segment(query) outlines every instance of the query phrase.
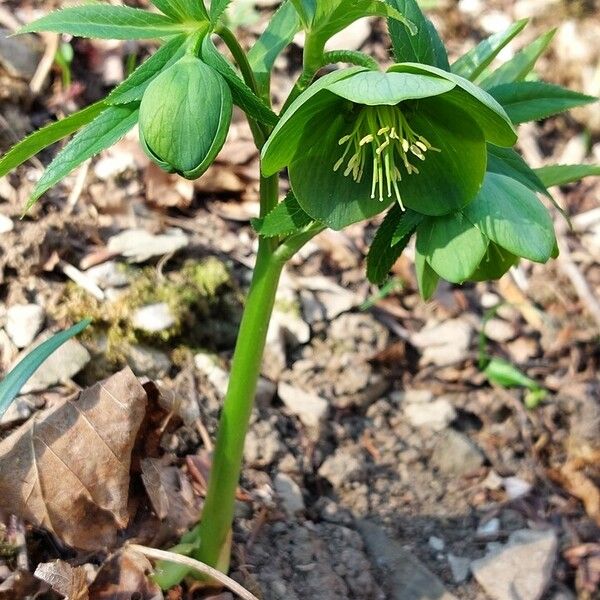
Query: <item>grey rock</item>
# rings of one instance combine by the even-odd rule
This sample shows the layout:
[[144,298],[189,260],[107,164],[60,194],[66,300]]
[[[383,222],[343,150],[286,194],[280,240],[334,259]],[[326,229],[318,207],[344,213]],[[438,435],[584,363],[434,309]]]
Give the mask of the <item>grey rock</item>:
[[432,364],[439,366],[448,366],[464,360],[467,356],[473,332],[472,325],[463,319],[451,319],[437,325],[425,328],[410,337],[412,344],[423,351],[422,356],[422,364]]
[[445,543],[444,540],[435,536],[431,536],[428,541],[429,546],[434,550],[438,552],[439,552],[443,551],[445,547]]
[[119,263],[115,261],[109,261],[90,268],[84,273],[101,288],[105,290],[109,288],[119,288],[127,285],[130,280],[127,274]]
[[369,555],[383,577],[382,587],[387,591],[387,600],[457,600],[455,596],[446,589],[440,579],[415,557],[413,552],[405,548],[395,540],[390,538],[382,528],[367,520],[357,521],[357,527],[362,536]]
[[8,308],[6,315],[6,324],[5,328],[7,333],[17,348],[24,348],[32,342],[41,329],[45,316],[43,308],[35,304],[17,304]]
[[11,76],[24,79],[29,80],[34,76],[43,53],[43,47],[36,36],[29,34],[12,37],[12,32],[0,27],[0,63]]
[[280,398],[285,405],[293,414],[297,416],[304,425],[310,428],[318,428],[325,418],[328,408],[328,404],[326,400],[316,395],[302,390],[285,382],[280,382],[278,386],[278,394]]
[[343,447],[337,449],[335,453],[327,458],[322,464],[318,470],[318,474],[329,481],[335,488],[341,488],[346,482],[358,481],[362,480],[364,476],[364,464],[354,456],[352,449]]
[[163,352],[149,346],[143,345],[134,345],[129,348],[128,353],[128,362],[130,367],[137,376],[146,376],[152,379],[158,379],[164,377],[171,367],[171,362],[168,356]]
[[0,214],[0,234],[7,233],[13,230],[14,228],[14,223],[11,218],[7,217],[6,215]]
[[476,579],[490,597],[496,600],[540,600],[550,582],[557,552],[557,534],[553,531],[536,531],[525,529],[512,532],[506,545],[495,545],[486,556],[471,563],[471,569]]
[[285,447],[281,441],[280,436],[269,421],[264,420],[255,422],[249,430],[245,440],[244,451],[244,456],[246,461],[250,466],[263,468],[273,463],[285,451]]
[[484,538],[497,535],[500,530],[501,523],[499,518],[493,518],[481,523],[480,523],[475,534],[479,537],[483,537]]
[[285,511],[289,516],[293,516],[305,509],[304,501],[301,489],[298,485],[292,478],[285,474],[279,472],[274,479],[274,487],[277,494]]
[[435,445],[431,460],[433,466],[436,467],[443,473],[450,476],[461,476],[475,470],[483,465],[485,458],[482,452],[466,435],[451,429],[443,433],[437,441]]
[[124,231],[110,238],[107,244],[108,250],[113,253],[122,255],[127,258],[132,262],[143,262],[153,257],[173,253],[187,246],[189,242],[189,238],[182,230],[174,228],[167,230],[164,234],[158,235],[154,235],[147,231],[142,229],[133,229]]
[[422,389],[409,389],[401,391],[395,391],[390,394],[390,399],[395,403],[399,405],[422,403],[427,403],[433,400],[433,394],[430,390]]
[[411,424],[415,427],[427,427],[436,431],[440,431],[446,428],[456,417],[456,412],[452,404],[445,398],[440,398],[430,402],[418,402],[407,404],[404,408],[405,415]]
[[507,477],[503,479],[503,485],[509,499],[514,500],[527,495],[532,489],[532,484],[518,477],[513,476],[511,477]]
[[137,329],[142,330],[148,333],[158,333],[168,329],[175,324],[175,319],[168,304],[163,302],[144,306],[136,310],[132,317],[133,326]]
[[336,284],[325,277],[319,276],[299,278],[300,290],[300,296],[304,320],[310,324],[320,321],[326,320],[330,321],[334,319],[338,316],[356,306],[359,302],[357,296],[352,292]]
[[85,347],[75,339],[70,339],[60,347],[43,363],[26,383],[21,390],[23,394],[45,390],[59,383],[67,382],[87,365],[91,358],[89,353]]
[[485,325],[484,331],[487,338],[500,343],[506,342],[515,338],[516,334],[515,327],[510,323],[502,319],[496,318],[491,318]]
[[463,583],[469,577],[471,560],[469,558],[461,557],[452,554],[448,554],[448,561],[454,581],[458,584]]

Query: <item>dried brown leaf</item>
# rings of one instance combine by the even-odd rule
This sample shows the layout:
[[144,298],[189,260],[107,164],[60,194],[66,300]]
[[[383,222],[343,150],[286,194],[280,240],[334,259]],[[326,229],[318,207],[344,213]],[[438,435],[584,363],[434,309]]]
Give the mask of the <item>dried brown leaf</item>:
[[49,563],[40,563],[37,567],[34,574],[37,578],[47,583],[54,591],[71,600],[89,600],[87,576],[86,571],[84,567],[74,567],[62,560],[57,560]]
[[114,544],[117,531],[127,525],[129,518],[127,507],[129,489],[131,457],[137,434],[145,414],[147,402],[146,392],[130,369],[126,369],[82,392],[76,401],[65,399],[46,411],[37,414],[0,444],[0,508],[52,532],[69,545],[86,550],[99,550]]

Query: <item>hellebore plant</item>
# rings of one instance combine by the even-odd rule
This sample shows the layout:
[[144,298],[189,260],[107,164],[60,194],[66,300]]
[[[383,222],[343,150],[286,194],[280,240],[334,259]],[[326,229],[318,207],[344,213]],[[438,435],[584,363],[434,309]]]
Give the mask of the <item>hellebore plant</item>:
[[[414,0],[285,0],[253,47],[246,53],[226,24],[227,0],[212,0],[209,7],[200,0],[150,0],[161,13],[105,4],[93,4],[56,11],[22,29],[28,32],[49,31],[96,38],[161,40],[160,49],[101,101],[44,128],[19,143],[0,160],[1,177],[44,148],[75,133],[47,168],[30,197],[29,206],[79,165],[116,142],[137,123],[142,148],[163,169],[192,179],[203,175],[225,143],[234,103],[245,113],[261,156],[260,215],[253,223],[259,237],[259,249],[232,362],[229,386],[222,410],[208,490],[199,525],[185,536],[174,550],[192,556],[224,571],[228,570],[235,494],[242,466],[244,440],[251,412],[269,323],[282,267],[302,246],[327,227],[338,229],[385,212],[367,258],[367,276],[379,285],[414,236],[416,275],[423,298],[433,296],[440,277],[452,283],[498,279],[522,258],[542,263],[557,255],[553,221],[544,202],[552,200],[547,188],[600,172],[598,166],[562,165],[532,170],[515,149],[518,123],[541,119],[597,99],[535,80],[531,73],[537,60],[552,40],[553,31],[539,38],[494,70],[492,65],[499,52],[525,28],[525,20],[487,39],[450,65],[443,43]],[[357,51],[324,51],[327,39],[365,15],[387,18],[396,63],[383,71],[373,58]],[[299,31],[305,31],[303,70],[278,115],[271,108],[270,78],[274,63]],[[187,575],[185,568],[165,562],[157,568],[156,579],[166,589]],[[280,201],[280,174],[287,169],[291,191]],[[228,49],[236,66],[214,44],[216,36]],[[324,66],[347,65],[322,74]]]

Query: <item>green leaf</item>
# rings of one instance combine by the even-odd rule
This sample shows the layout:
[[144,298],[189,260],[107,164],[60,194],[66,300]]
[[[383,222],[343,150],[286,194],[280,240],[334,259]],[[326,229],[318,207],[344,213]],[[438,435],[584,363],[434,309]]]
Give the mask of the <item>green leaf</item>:
[[511,363],[499,358],[492,358],[484,370],[485,374],[489,380],[491,382],[506,388],[515,387],[524,387],[528,389],[535,390],[540,389],[540,386],[532,379],[528,377]]
[[[384,282],[394,264],[400,256],[406,247],[414,231],[415,227],[411,227],[403,237],[392,245],[392,240],[401,222],[405,220],[407,215],[402,210],[398,204],[394,204],[390,210],[386,215],[382,223],[378,229],[367,256],[367,276],[370,282],[378,285]],[[410,211],[409,214],[415,214]]]
[[159,10],[172,19],[179,22],[196,21],[209,21],[209,16],[204,4],[204,0],[150,0]]
[[398,62],[404,62],[425,63],[446,70],[450,69],[446,50],[443,43],[431,22],[425,17],[416,0],[388,0],[389,3],[415,25],[417,32],[415,36],[401,24],[391,19],[388,22],[395,57]]
[[469,80],[474,81],[480,76],[502,50],[524,29],[528,22],[528,19],[523,19],[511,25],[506,31],[495,34],[482,41],[476,46],[457,60],[451,67],[452,72]]
[[534,67],[538,59],[545,51],[556,34],[556,28],[540,37],[519,52],[512,58],[482,80],[480,84],[483,88],[488,89],[503,84],[524,80]]
[[[225,11],[232,0],[211,0],[210,7],[210,20],[215,24]],[[200,1],[202,0],[195,0]]]
[[474,272],[484,256],[488,245],[488,240],[474,224],[461,213],[457,212],[447,216],[425,219],[417,229],[417,238],[416,245],[420,254],[424,255],[430,265],[436,273],[448,281],[455,283],[462,283]]
[[464,210],[465,215],[473,223],[490,239],[513,254],[538,262],[544,263],[551,257],[555,242],[555,238],[552,220],[548,212],[532,190],[515,180],[503,175],[487,173],[481,192]]
[[537,121],[582,105],[597,102],[598,98],[582,94],[559,86],[541,82],[533,82],[523,81],[504,84],[490,88],[489,92],[504,108],[513,123],[517,124],[530,121]]
[[412,235],[412,234],[425,217],[421,214],[409,209],[407,209],[399,220],[396,228],[393,234],[391,244],[395,245],[403,241],[408,236]]
[[483,131],[487,141],[491,142],[500,146],[513,146],[517,139],[517,135],[515,129],[503,108],[493,97],[471,82],[459,76],[429,65],[410,63],[402,63],[390,67],[389,72],[405,72],[433,74],[456,84],[456,88],[439,98],[440,102],[446,102],[456,109],[467,112]]
[[34,189],[25,209],[27,210],[49,189],[62,179],[83,162],[116,143],[121,138],[136,124],[138,115],[138,104],[111,106],[107,108],[93,121],[78,133],[72,139],[54,159],[44,173]]
[[202,59],[210,66],[222,75],[226,81],[230,89],[234,103],[238,106],[250,117],[260,122],[274,127],[278,121],[277,115],[257,96],[253,92],[247,84],[239,77],[234,69],[218,51],[208,35],[203,41],[202,50]]
[[429,300],[434,294],[438,286],[440,277],[432,268],[427,261],[424,255],[419,252],[417,247],[415,254],[415,267],[418,285],[421,296],[424,300]]
[[393,72],[385,73],[377,71],[365,71],[356,74],[350,78],[343,79],[328,86],[328,90],[343,98],[359,104],[375,106],[380,105],[395,105],[405,100],[426,98],[447,93],[456,87],[455,83],[435,76]]
[[550,194],[534,170],[530,168],[523,158],[517,151],[512,148],[503,148],[492,144],[488,144],[488,164],[487,168],[488,172],[496,173],[501,175],[505,175],[520,182],[534,191],[551,198]]
[[105,100],[109,104],[126,104],[132,102],[140,102],[146,89],[153,79],[161,72],[173,64],[184,55],[186,48],[186,40],[188,39],[186,35],[180,35],[175,37],[165,44],[154,54],[143,63],[126,79],[109,93]]
[[70,135],[97,117],[107,106],[102,102],[98,102],[60,120],[47,125],[23,139],[10,149],[0,160],[0,177],[4,176],[18,166],[45,148]]
[[302,208],[291,191],[282,202],[281,202],[263,218],[253,220],[252,224],[257,233],[263,237],[286,236],[299,231],[314,221]]
[[47,31],[91,38],[132,40],[137,39],[159,38],[176,34],[183,31],[182,25],[165,16],[134,8],[101,4],[90,4],[67,8],[55,11],[21,28],[18,33]]
[[469,280],[474,281],[488,281],[500,279],[508,270],[518,262],[518,257],[493,242],[490,242],[484,256],[479,265],[473,274],[469,276]]
[[290,0],[286,0],[279,8],[271,18],[265,30],[248,53],[248,60],[253,70],[262,96],[268,96],[270,81],[271,71],[278,56],[290,43],[301,27],[300,19],[294,6]]
[[0,417],[4,414],[23,386],[28,380],[50,355],[56,351],[59,347],[71,338],[83,331],[91,322],[91,319],[87,319],[66,330],[56,334],[38,346],[24,357],[4,378],[0,383]]
[[570,165],[551,165],[535,169],[536,174],[547,187],[560,186],[576,182],[585,177],[592,176],[600,176],[600,166],[596,165],[576,164]]

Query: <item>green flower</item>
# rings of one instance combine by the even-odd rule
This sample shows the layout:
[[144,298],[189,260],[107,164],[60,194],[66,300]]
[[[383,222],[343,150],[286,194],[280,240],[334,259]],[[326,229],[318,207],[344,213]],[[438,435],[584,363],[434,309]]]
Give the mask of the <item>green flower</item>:
[[196,179],[210,166],[225,142],[231,121],[233,103],[230,90],[222,76],[195,56],[187,55],[157,76],[144,93],[140,108],[139,120],[140,142],[149,157],[164,170],[177,173],[189,179]]
[[379,213],[393,202],[421,213],[434,216],[447,214],[465,207],[478,193],[486,171],[487,159],[486,142],[510,147],[516,140],[515,131],[504,111],[493,98],[465,79],[430,66],[407,63],[394,66],[384,73],[357,67],[335,72],[322,78],[299,96],[282,117],[262,151],[262,171],[267,177],[288,166],[292,190],[303,209],[312,217],[336,229]]

